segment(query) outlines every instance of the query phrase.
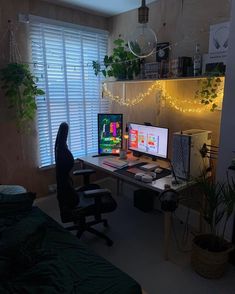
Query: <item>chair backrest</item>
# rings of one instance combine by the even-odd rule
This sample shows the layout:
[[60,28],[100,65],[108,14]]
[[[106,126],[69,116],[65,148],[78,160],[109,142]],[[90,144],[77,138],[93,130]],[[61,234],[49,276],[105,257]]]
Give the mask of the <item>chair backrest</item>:
[[73,182],[70,176],[70,173],[73,167],[74,163],[74,159],[72,154],[68,148],[67,144],[67,140],[69,127],[67,123],[64,122],[60,124],[57,135],[55,143],[55,155],[56,169],[57,191],[57,198],[59,203],[61,218],[63,222],[71,221],[71,210],[77,206],[79,202],[78,194],[76,192],[73,186]]

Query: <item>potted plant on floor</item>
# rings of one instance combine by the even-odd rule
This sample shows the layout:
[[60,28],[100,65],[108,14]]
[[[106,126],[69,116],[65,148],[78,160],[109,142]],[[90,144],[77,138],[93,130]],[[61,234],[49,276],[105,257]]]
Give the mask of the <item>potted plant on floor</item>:
[[230,182],[227,174],[227,182],[222,184],[215,181],[215,179],[209,178],[204,174],[198,182],[200,188],[203,194],[202,209],[202,215],[204,220],[207,225],[207,233],[196,236],[193,241],[191,259],[191,263],[194,270],[202,276],[208,278],[219,278],[224,274],[228,261],[229,254],[233,249],[232,244],[225,240],[225,235],[226,227],[229,220],[233,213],[235,205],[235,183],[232,179]]
[[119,80],[131,80],[140,73],[140,60],[136,58],[136,56],[129,51],[128,46],[123,39],[120,38],[114,41],[115,49],[114,47],[113,52],[111,56],[105,55],[102,65],[97,61],[92,61],[94,72],[96,76],[101,72],[105,78],[109,77],[113,77]]

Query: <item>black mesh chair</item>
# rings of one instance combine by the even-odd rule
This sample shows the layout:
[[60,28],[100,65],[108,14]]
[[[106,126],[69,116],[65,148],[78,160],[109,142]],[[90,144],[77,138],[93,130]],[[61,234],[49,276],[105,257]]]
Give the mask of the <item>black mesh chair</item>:
[[[112,197],[110,191],[106,189],[100,189],[98,185],[89,183],[89,176],[95,172],[90,169],[78,170],[74,172],[74,175],[84,176],[84,186],[77,189],[74,188],[72,179],[70,175],[72,169],[74,165],[74,159],[72,154],[68,148],[66,143],[69,129],[68,124],[64,122],[60,126],[57,135],[55,145],[56,178],[57,182],[57,197],[59,204],[61,219],[63,223],[73,222],[75,225],[65,228],[69,230],[77,230],[77,237],[80,238],[83,232],[87,231],[96,235],[106,240],[107,245],[111,246],[114,243],[105,235],[91,227],[101,222],[106,228],[108,225],[107,219],[102,219],[102,214],[111,212],[115,210],[117,205],[115,201]],[[95,219],[87,222],[87,217],[91,216]]]

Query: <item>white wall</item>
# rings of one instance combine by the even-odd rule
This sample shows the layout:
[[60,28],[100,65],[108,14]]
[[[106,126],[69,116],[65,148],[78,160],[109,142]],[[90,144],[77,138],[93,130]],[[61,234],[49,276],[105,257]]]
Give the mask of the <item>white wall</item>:
[[[234,32],[235,24],[235,0],[232,0],[231,19],[230,25],[229,46],[226,75],[225,90],[223,103],[223,107],[221,121],[221,125],[219,157],[218,161],[217,172],[217,179],[222,181],[226,176],[227,169],[231,162],[232,157],[235,157],[235,153],[231,152],[235,150],[235,36]],[[231,218],[231,221],[228,225],[227,232],[227,236],[231,238],[233,225],[233,221]],[[229,176],[235,178],[235,171],[229,171]]]

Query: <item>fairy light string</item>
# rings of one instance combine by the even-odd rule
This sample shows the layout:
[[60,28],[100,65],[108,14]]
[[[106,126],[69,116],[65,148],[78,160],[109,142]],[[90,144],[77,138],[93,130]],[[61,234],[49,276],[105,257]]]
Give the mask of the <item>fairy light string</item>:
[[[92,60],[86,63],[78,62],[78,59],[73,59],[75,58],[68,57],[68,60],[72,63],[65,66],[68,68],[74,68],[76,71],[76,68],[92,68],[93,66]],[[34,66],[40,66],[51,67],[51,68],[55,67],[55,68],[63,66],[63,64],[59,63],[50,63],[52,64],[42,62],[34,61],[31,62],[27,61],[22,61],[21,56],[20,58],[21,62],[26,64],[30,64]],[[160,49],[155,49],[151,55],[155,56],[159,51],[159,50],[163,50],[167,49],[171,50],[175,47],[179,46],[180,44],[185,42],[187,38],[186,37],[179,43],[180,42],[175,42],[168,45]],[[56,56],[58,53],[52,49],[45,48],[45,46],[39,43],[32,40],[32,46],[35,46],[46,52]],[[105,65],[104,61],[99,61],[102,70],[106,66],[111,66],[114,64],[125,64],[131,62],[128,60],[124,60],[120,61],[116,61],[112,63],[106,64]],[[14,32],[19,28],[10,20],[7,22],[10,23],[10,30],[9,28],[9,24],[6,32],[10,32],[10,33]],[[140,61],[144,58],[136,57],[135,57],[131,60],[136,61]],[[20,54],[15,38],[14,40],[15,44],[16,44],[18,57]],[[190,43],[194,44],[197,40],[198,39],[190,39]],[[203,33],[207,33],[210,31],[206,30],[201,30],[201,34]],[[3,56],[1,56],[1,59],[3,60],[6,58]],[[0,41],[4,40],[0,37]]]
[[[212,105],[203,105],[200,98],[196,99],[194,98],[190,99],[186,99],[178,98],[174,96],[169,94],[163,84],[166,81],[156,81],[144,92],[140,93],[135,97],[131,99],[123,96],[115,95],[108,89],[107,83],[103,83],[102,88],[102,97],[106,97],[115,102],[123,106],[127,106],[129,107],[134,106],[142,102],[145,98],[150,96],[152,94],[157,91],[162,101],[165,101],[168,106],[178,111],[185,113],[200,113],[204,111],[210,111]],[[218,90],[217,97],[214,101],[215,103],[220,104],[222,100],[223,96],[223,86]]]
[[[106,97],[124,106],[134,106],[142,102],[146,98],[155,92],[157,92],[162,101],[165,101],[168,106],[178,111],[185,112],[189,112],[199,113],[203,111],[209,111],[212,105],[203,105],[200,100],[200,96],[198,99],[181,99],[169,94],[166,90],[162,85],[164,81],[156,81],[144,92],[140,93],[135,97],[131,99],[125,96],[124,94],[122,98],[118,95],[114,95],[108,88],[106,83],[103,83],[102,92],[103,97]],[[15,28],[11,21],[8,21],[8,26],[7,31],[10,36],[10,57],[12,61],[18,61],[22,60],[20,54],[15,37]],[[63,65],[61,64],[51,64],[38,62],[32,61],[34,62],[22,62],[28,64],[32,64],[34,68],[41,67],[56,67],[60,66],[62,71]],[[67,68],[72,67],[75,71],[80,67],[92,67],[92,61],[85,64],[81,64],[77,63],[77,60],[73,60],[71,65],[67,64]],[[223,87],[217,97],[213,102],[218,103],[222,100],[223,94]],[[178,41],[174,43],[169,45],[164,48],[165,49],[169,48],[170,50],[174,47],[179,45]],[[37,46],[43,49],[41,45],[33,41],[33,46]],[[120,61],[117,63],[125,63],[130,61]],[[1,39],[5,39],[6,35],[4,33]],[[138,57],[133,60],[141,60]],[[2,60],[6,57],[2,55]],[[152,53],[156,54],[157,50]],[[101,61],[101,66],[104,66],[102,62]],[[54,54],[54,51],[49,53]],[[194,42],[193,39],[189,41]],[[205,33],[205,31],[202,32]]]
[[146,92],[138,94],[135,98],[131,99],[123,96],[123,97],[118,96],[120,95],[114,95],[108,90],[107,85],[106,83],[103,83],[103,85],[102,89],[103,93],[102,92],[103,97],[106,97],[110,99],[115,102],[119,103],[120,105],[127,106],[133,106],[138,104],[143,101],[143,99],[149,96],[155,91],[162,91],[161,88],[160,81],[156,81],[148,88]]

